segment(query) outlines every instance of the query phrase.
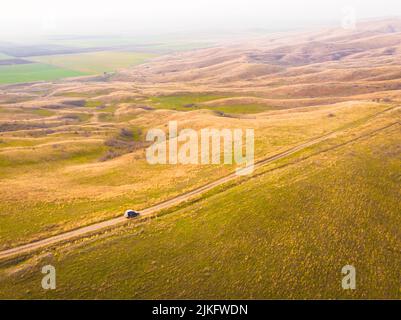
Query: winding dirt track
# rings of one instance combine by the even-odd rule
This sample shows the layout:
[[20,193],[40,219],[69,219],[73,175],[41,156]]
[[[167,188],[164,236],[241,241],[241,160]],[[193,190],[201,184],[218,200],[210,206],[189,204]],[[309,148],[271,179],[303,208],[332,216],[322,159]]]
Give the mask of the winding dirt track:
[[[90,234],[112,227],[123,224],[128,222],[128,219],[121,216],[87,226],[41,240],[30,243],[6,250],[0,252],[0,260],[10,258],[14,256],[24,254],[47,246],[81,237]],[[141,211],[141,217],[150,215],[189,199],[194,196],[199,195],[218,186],[233,180],[239,177],[235,172],[215,181],[198,188],[175,197],[171,199],[152,206]],[[256,162],[254,165],[254,170],[265,165],[293,154],[301,150],[338,135],[338,133],[337,131],[313,139],[282,152],[271,156]],[[399,124],[398,122],[386,126],[359,137],[358,138],[364,137],[385,129],[391,126]]]

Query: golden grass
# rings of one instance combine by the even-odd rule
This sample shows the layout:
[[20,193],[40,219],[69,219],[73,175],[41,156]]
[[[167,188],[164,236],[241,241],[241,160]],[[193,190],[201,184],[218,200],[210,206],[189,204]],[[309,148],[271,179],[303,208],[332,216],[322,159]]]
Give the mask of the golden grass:
[[[144,150],[139,150],[105,162],[98,162],[108,148],[103,143],[122,127],[141,127],[145,133],[148,128],[158,127],[166,130],[167,121],[178,120],[179,129],[188,128],[199,130],[206,127],[217,128],[254,128],[256,141],[255,157],[261,158],[283,150],[311,138],[335,130],[383,110],[386,107],[379,104],[355,103],[343,104],[263,113],[253,118],[221,118],[209,111],[178,112],[161,110],[149,111],[122,104],[123,113],[114,111],[120,118],[124,113],[136,110],[128,122],[110,122],[105,129],[102,122],[96,122],[91,118],[82,124],[72,125],[63,125],[53,128],[54,132],[43,136],[27,138],[27,132],[5,132],[1,138],[5,143],[5,147],[0,150],[0,162],[2,166],[0,189],[3,216],[0,219],[2,238],[0,246],[5,247],[25,242],[97,221],[120,215],[128,206],[140,209],[194,188],[233,171],[235,167],[227,165],[196,166],[148,165],[145,159]],[[30,145],[15,145],[11,143],[20,137],[28,140]],[[31,207],[29,223],[24,221],[24,207]],[[98,110],[91,108],[83,108],[87,114],[96,114]],[[48,228],[49,217],[43,212],[52,211],[51,222],[52,228]],[[69,109],[62,109],[58,114],[64,114]],[[332,113],[336,117],[328,117]]]

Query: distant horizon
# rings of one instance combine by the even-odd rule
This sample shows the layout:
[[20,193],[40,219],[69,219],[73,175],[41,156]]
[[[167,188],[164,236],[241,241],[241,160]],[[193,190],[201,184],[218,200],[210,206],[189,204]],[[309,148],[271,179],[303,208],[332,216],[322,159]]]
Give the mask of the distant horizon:
[[[288,26],[278,24],[270,27],[227,28],[208,28],[192,30],[149,31],[145,32],[124,30],[111,32],[65,33],[52,33],[40,35],[23,36],[21,35],[8,38],[3,36],[0,39],[0,45],[7,43],[15,45],[48,44],[53,43],[53,41],[57,41],[107,39],[128,39],[135,38],[133,43],[140,44],[153,43],[158,41],[165,42],[163,41],[181,40],[187,42],[189,37],[194,42],[203,42],[221,39],[241,38],[249,34],[258,35],[264,35],[269,33],[294,31],[301,32],[308,30],[316,30],[316,28],[339,28],[342,26],[336,21],[317,21],[313,23],[299,23],[298,25]],[[394,19],[401,19],[401,15],[397,16],[392,16],[370,17],[358,20],[359,23],[372,21],[382,21]]]
[[241,0],[223,0],[216,2],[208,0],[198,3],[191,1],[184,2],[177,0],[166,2],[158,0],[150,0],[140,6],[135,6],[135,2],[125,0],[105,1],[99,1],[90,0],[84,1],[72,0],[68,2],[61,1],[39,0],[34,2],[26,0],[3,0],[2,9],[0,13],[0,41],[35,39],[54,37],[71,36],[77,37],[82,36],[152,36],[173,34],[200,33],[230,33],[246,32],[252,30],[265,30],[280,31],[288,29],[340,25],[342,20],[350,9],[357,20],[391,18],[401,16],[401,2],[394,0],[370,0],[366,1],[356,0],[351,1],[347,0],[331,1],[306,0],[302,2],[291,0],[283,0],[278,4],[254,0],[247,1]]

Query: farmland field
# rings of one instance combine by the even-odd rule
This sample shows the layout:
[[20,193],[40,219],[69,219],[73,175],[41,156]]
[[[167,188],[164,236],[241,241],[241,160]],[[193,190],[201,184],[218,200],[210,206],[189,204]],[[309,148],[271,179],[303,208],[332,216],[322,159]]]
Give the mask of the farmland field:
[[156,54],[163,54],[173,52],[191,50],[213,46],[216,42],[209,40],[192,40],[172,35],[153,35],[151,36],[137,36],[133,37],[121,36],[91,36],[81,37],[79,36],[63,37],[48,40],[49,44],[73,48],[80,49],[89,49],[89,50],[101,48],[116,48],[123,47],[129,49],[127,52],[144,52]]
[[19,83],[41,81],[48,81],[55,80],[68,77],[75,77],[85,75],[85,73],[77,71],[70,70],[59,67],[41,63],[33,63],[31,64],[16,65],[4,66],[0,66],[0,83],[4,84],[11,83]]
[[29,58],[30,60],[55,66],[87,74],[99,74],[105,72],[116,71],[120,69],[140,64],[156,55],[149,53],[127,52],[121,52],[105,51],[103,52],[96,52],[62,55],[42,56]]

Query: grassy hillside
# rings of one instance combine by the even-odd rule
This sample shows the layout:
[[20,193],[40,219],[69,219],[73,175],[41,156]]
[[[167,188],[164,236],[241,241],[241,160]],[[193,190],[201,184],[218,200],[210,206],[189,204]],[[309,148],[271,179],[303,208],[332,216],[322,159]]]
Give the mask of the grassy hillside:
[[[157,219],[140,224],[133,223],[129,229],[114,230],[107,238],[97,237],[88,242],[79,242],[50,251],[17,266],[4,265],[0,284],[2,288],[1,297],[50,298],[308,298],[400,298],[400,273],[401,255],[394,249],[400,246],[400,162],[399,138],[401,130],[398,124],[376,132],[378,128],[395,121],[389,118],[376,121],[357,129],[351,129],[348,133],[261,170],[257,176],[212,192],[197,200],[169,211]],[[38,266],[49,262],[58,269],[57,291],[45,292],[39,286],[41,275]],[[357,272],[357,290],[351,292],[341,289],[341,267],[347,264],[355,265]]]
[[[147,123],[147,127],[164,127],[168,120],[178,120],[181,128],[192,128],[199,131],[202,127],[231,128],[244,128],[255,127],[255,157],[263,158],[320,135],[360,124],[389,106],[377,104],[356,103],[305,109],[300,111],[290,110],[269,114],[259,119],[242,119],[219,117],[211,113],[199,111],[193,112],[189,118],[186,113],[161,112],[153,110],[133,109],[134,118],[125,122],[119,122],[124,115],[116,116],[117,110],[101,113],[111,116],[105,129],[95,107],[80,107],[80,112],[64,109],[49,118],[31,114],[32,121],[0,125],[5,131],[0,134],[0,163],[1,169],[0,194],[0,249],[27,242],[119,215],[128,208],[141,209],[207,183],[211,178],[216,179],[234,170],[234,165],[213,165],[207,166],[187,165],[178,167],[170,165],[148,165],[143,147],[133,151],[120,139],[121,127],[143,133],[135,139],[141,140],[146,129],[143,124]],[[26,219],[25,210],[29,206],[29,219]]]

